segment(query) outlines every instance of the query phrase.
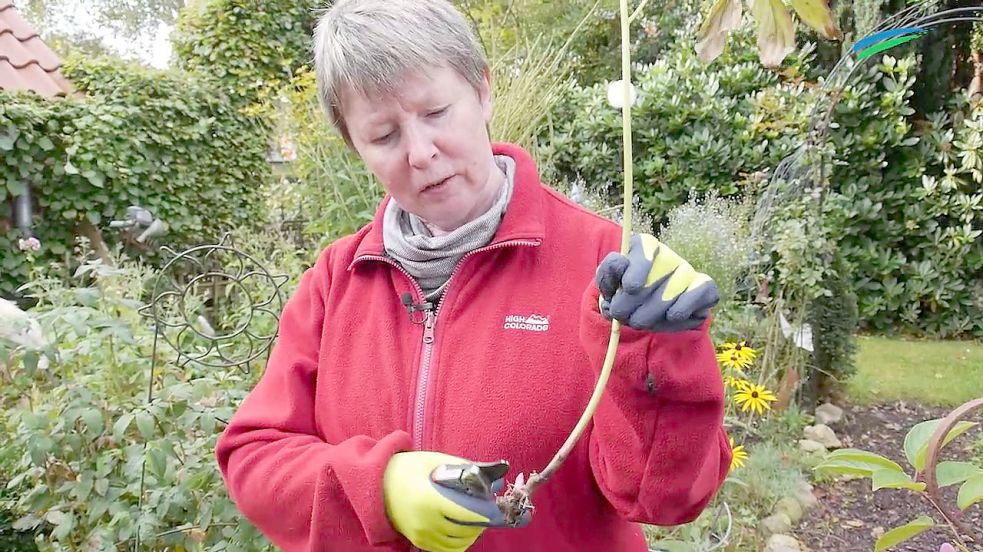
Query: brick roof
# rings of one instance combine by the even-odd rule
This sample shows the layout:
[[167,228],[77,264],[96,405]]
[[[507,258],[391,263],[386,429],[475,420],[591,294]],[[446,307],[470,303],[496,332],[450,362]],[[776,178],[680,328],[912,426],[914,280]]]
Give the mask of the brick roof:
[[0,90],[30,90],[47,97],[63,96],[73,92],[72,85],[60,72],[61,60],[41,39],[36,30],[22,18],[13,4],[13,0],[0,0]]

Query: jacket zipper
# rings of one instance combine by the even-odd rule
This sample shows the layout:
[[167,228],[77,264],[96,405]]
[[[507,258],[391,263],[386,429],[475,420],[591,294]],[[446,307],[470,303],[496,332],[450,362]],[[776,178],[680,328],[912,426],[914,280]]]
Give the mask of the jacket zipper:
[[[418,374],[414,410],[412,433],[415,450],[423,450],[425,425],[426,401],[428,391],[435,338],[435,326],[441,309],[450,287],[451,282],[465,260],[475,254],[510,246],[539,246],[542,240],[509,240],[474,250],[464,255],[458,262],[448,278],[444,293],[435,308],[427,310],[424,320],[423,347]],[[396,262],[384,256],[372,255],[367,255],[356,258],[354,262],[365,260],[377,260],[385,262],[393,266],[407,277],[416,290],[420,299],[424,299],[424,293],[418,282],[412,275]]]

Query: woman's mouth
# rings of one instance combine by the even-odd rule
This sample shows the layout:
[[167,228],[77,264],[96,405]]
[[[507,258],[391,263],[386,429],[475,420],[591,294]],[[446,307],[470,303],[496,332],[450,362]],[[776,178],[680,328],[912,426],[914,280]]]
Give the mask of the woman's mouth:
[[438,192],[446,188],[446,184],[454,177],[449,177],[437,182],[429,185],[424,188],[421,193],[425,194]]

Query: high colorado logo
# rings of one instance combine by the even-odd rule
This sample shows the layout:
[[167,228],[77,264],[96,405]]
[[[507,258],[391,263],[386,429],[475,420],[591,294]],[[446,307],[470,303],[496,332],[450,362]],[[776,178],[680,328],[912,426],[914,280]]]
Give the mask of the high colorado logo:
[[549,328],[550,320],[549,316],[542,316],[537,314],[533,314],[528,316],[516,315],[506,315],[503,328],[506,329],[521,330],[539,332],[546,332]]

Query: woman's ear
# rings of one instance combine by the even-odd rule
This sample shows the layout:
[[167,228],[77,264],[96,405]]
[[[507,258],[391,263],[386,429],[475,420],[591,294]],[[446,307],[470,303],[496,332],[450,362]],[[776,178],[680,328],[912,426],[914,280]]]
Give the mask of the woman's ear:
[[491,78],[490,69],[486,66],[483,71],[482,80],[478,92],[484,119],[486,124],[490,124],[493,112],[492,105],[491,82]]

